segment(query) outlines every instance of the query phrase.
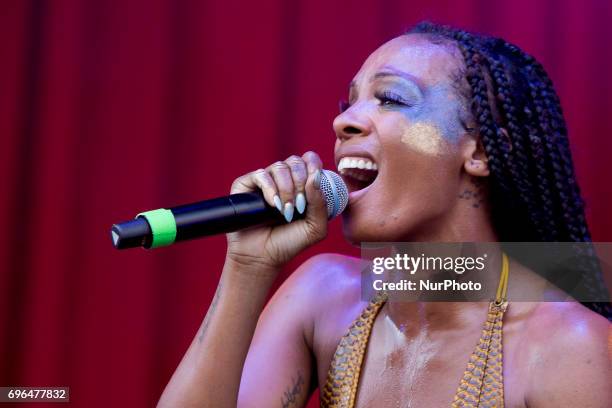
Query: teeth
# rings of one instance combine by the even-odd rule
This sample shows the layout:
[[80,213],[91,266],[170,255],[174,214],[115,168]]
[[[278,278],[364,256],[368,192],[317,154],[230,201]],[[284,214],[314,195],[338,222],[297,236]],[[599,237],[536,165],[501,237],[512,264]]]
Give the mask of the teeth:
[[345,157],[340,160],[338,167],[338,171],[343,175],[346,169],[356,168],[357,169],[364,169],[376,171],[378,170],[377,164],[368,159],[364,158],[349,157]]

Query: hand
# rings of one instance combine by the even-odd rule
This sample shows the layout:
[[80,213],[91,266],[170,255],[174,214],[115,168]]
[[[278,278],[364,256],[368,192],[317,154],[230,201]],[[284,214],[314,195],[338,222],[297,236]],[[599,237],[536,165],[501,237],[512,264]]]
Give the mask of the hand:
[[[228,246],[227,259],[239,264],[251,267],[262,267],[266,269],[277,270],[305,248],[323,239],[327,234],[327,210],[317,182],[315,186],[315,177],[321,170],[322,164],[318,155],[313,152],[306,152],[302,157],[292,155],[284,161],[275,162],[266,168],[253,171],[238,178],[233,182],[230,193],[234,194],[261,190],[267,203],[277,208],[285,217],[288,223],[274,226],[260,226],[227,234]],[[305,218],[298,220],[293,220],[294,211],[305,212]]]

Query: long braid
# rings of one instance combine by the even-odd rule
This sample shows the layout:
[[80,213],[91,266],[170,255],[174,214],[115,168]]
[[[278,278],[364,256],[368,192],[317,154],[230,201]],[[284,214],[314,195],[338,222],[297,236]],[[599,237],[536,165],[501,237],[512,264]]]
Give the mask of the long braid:
[[[543,238],[543,240],[550,241],[558,241],[563,240],[563,222],[558,218],[561,211],[557,208],[564,200],[562,196],[555,200],[555,192],[551,187],[554,182],[551,177],[550,165],[554,166],[557,161],[553,158],[547,161],[550,150],[550,139],[547,132],[546,126],[542,125],[539,114],[541,110],[536,87],[526,71],[524,78],[531,97],[525,105],[525,125],[529,139],[531,143],[534,154],[532,162],[534,163],[536,170],[536,191],[540,194],[545,219],[548,232]],[[577,237],[574,237],[575,241],[583,241]]]
[[[573,236],[573,241],[586,242],[591,240],[584,215],[584,206],[575,177],[567,135],[567,130],[561,107],[560,101],[551,80],[540,63],[531,56],[525,53],[512,44],[504,42],[505,47],[512,53],[520,58],[525,66],[525,71],[531,78],[530,85],[533,99],[539,107],[541,117],[540,123],[543,127],[544,142],[549,154],[559,157],[547,161],[552,167],[557,178],[556,187],[560,189],[563,196],[561,203],[566,206],[563,213],[567,228]],[[565,177],[564,181],[558,180]]]
[[[538,235],[546,240],[550,239],[551,231],[543,221],[545,220],[544,213],[549,211],[550,207],[539,192],[537,187],[540,183],[533,183],[533,175],[538,176],[537,167],[532,165],[533,161],[528,160],[531,144],[524,138],[527,133],[518,118],[515,105],[520,104],[512,94],[510,80],[502,62],[495,58],[489,60],[490,69],[493,79],[493,86],[496,97],[501,105],[501,112],[510,138],[511,148],[507,158],[508,166],[510,167],[512,176],[522,202],[525,203],[528,216],[537,231]],[[547,191],[543,189],[542,193],[546,196]]]
[[[529,82],[533,99],[538,108],[538,112],[542,117],[540,124],[543,132],[546,150],[551,159],[544,161],[551,164],[561,204],[562,223],[567,226],[567,233],[575,242],[590,242],[591,238],[584,218],[584,206],[575,177],[567,135],[567,130],[563,117],[560,103],[550,79],[541,65],[530,56],[526,56],[525,60],[531,65],[526,65],[526,71],[530,74],[531,78]],[[581,270],[592,272],[578,277],[567,277],[570,284],[580,280],[580,288],[572,287],[582,297],[589,297],[589,293],[607,293],[594,249],[591,245],[583,245],[574,247],[573,252],[581,257],[570,273]],[[612,315],[612,309],[609,303],[595,302],[583,302],[586,306],[599,313],[608,317]]]
[[[478,126],[479,136],[487,156],[491,175],[490,179],[493,222],[502,242],[519,241],[549,241],[590,242],[591,238],[584,213],[584,207],[572,162],[566,126],[559,98],[549,77],[540,63],[514,45],[501,39],[472,34],[465,31],[426,22],[418,24],[410,33],[428,34],[433,42],[449,41],[460,50],[465,64],[465,76],[470,87],[471,109]],[[593,248],[582,245],[579,251],[587,255],[580,281],[589,293],[607,293]],[[582,302],[589,308],[612,320],[612,312],[609,303]]]
[[[515,200],[501,200],[496,197],[514,197],[510,174],[512,170],[503,165],[508,160],[508,151],[507,146],[503,144],[499,136],[499,129],[495,124],[493,113],[490,105],[487,85],[485,77],[485,70],[481,63],[485,57],[478,52],[473,44],[474,40],[469,33],[459,32],[453,36],[457,42],[466,62],[466,76],[472,90],[472,109],[477,120],[479,133],[488,159],[488,165],[494,177],[498,182],[491,189],[492,200],[500,204],[493,206],[493,211],[497,214],[513,214],[520,210],[516,205]],[[507,218],[499,216],[494,216],[500,230],[507,230],[503,225]],[[519,238],[514,234],[510,234],[507,239],[512,240]]]
[[570,177],[564,165],[562,164],[565,158],[558,148],[560,135],[554,131],[550,125],[550,112],[544,102],[540,92],[541,92],[539,81],[532,76],[530,66],[525,69],[530,73],[529,78],[529,83],[533,100],[538,116],[542,119],[538,122],[541,130],[545,154],[549,156],[550,160],[545,161],[550,164],[560,204],[562,212],[563,222],[570,241],[574,241],[578,242],[585,241],[585,237],[577,227],[574,217],[579,210],[574,204],[575,199],[571,198],[576,196],[572,191],[568,181]]
[[562,171],[567,181],[564,185],[569,200],[568,204],[569,209],[564,214],[565,219],[572,233],[576,235],[580,241],[591,241],[590,234],[586,225],[584,214],[584,205],[580,193],[578,185],[575,181],[575,173],[573,168],[567,135],[567,130],[563,119],[560,105],[556,94],[552,88],[552,83],[545,74],[541,65],[534,65],[534,70],[539,73],[540,78],[544,74],[543,81],[540,85],[540,95],[545,108],[544,114],[548,116],[548,130],[552,136],[552,141],[547,147],[552,151],[556,150],[557,154],[561,157],[560,164],[558,171]]
[[[556,184],[559,189],[563,221],[567,226],[568,234],[578,242],[591,242],[591,237],[584,216],[584,206],[578,185],[575,181],[575,177],[567,135],[567,131],[559,99],[554,90],[552,82],[540,64],[531,57],[531,64],[526,69],[540,79],[536,84],[534,95],[534,100],[539,104],[541,115],[546,119],[541,121],[545,136],[545,145],[551,157],[547,162],[553,165]],[[593,272],[581,276],[581,295],[588,297],[590,293],[604,293],[606,290],[599,266],[596,261],[596,254],[594,248],[590,245],[585,245],[574,248],[573,252],[580,255],[578,270],[585,270]],[[583,302],[587,307],[609,318],[612,314],[612,308],[609,303],[595,302]]]

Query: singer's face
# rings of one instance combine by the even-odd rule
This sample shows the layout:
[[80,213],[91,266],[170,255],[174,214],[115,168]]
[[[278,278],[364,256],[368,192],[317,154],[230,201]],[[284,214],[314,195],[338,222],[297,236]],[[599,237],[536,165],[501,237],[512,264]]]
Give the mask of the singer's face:
[[[378,172],[363,170],[340,170],[351,191],[348,208],[343,215],[345,237],[351,242],[376,241],[405,241],[427,237],[434,239],[440,229],[453,227],[449,223],[458,200],[461,179],[466,176],[462,169],[465,158],[463,147],[466,139],[474,137],[468,134],[462,120],[469,120],[464,100],[460,95],[458,80],[463,64],[458,50],[453,51],[448,45],[434,44],[421,35],[411,34],[396,38],[383,45],[369,56],[351,83],[348,103],[334,121],[334,127],[337,137],[335,149],[336,166],[342,157],[370,156],[378,168]],[[351,173],[365,180],[361,181],[351,177]]]

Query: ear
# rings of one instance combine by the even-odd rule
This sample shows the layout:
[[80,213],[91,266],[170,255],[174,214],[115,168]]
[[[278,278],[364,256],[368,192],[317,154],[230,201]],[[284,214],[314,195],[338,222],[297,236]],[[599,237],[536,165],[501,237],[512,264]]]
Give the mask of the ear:
[[490,174],[490,170],[488,166],[488,160],[483,146],[479,138],[475,137],[471,138],[466,147],[464,158],[464,164],[463,166],[466,172],[470,175],[478,177],[485,177]]

